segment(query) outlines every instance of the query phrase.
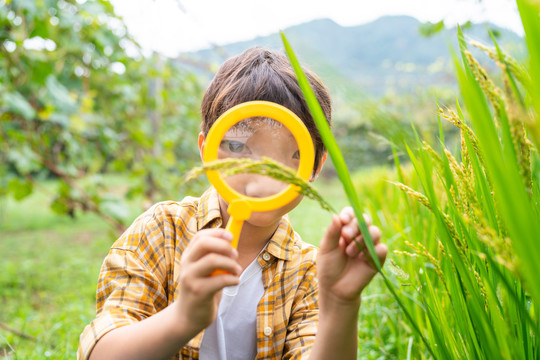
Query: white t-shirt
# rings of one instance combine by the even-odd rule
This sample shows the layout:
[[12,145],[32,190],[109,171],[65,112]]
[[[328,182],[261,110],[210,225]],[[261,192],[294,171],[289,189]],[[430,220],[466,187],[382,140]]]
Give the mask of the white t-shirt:
[[199,352],[201,360],[242,360],[255,359],[257,352],[256,342],[257,306],[264,293],[264,289],[262,277],[262,268],[258,262],[257,258],[241,273],[239,285],[224,288],[222,294],[216,319],[205,331]]

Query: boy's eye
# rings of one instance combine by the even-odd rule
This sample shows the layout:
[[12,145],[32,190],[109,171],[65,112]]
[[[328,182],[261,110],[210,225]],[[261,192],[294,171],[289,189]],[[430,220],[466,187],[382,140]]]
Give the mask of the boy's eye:
[[300,159],[300,154],[298,149],[293,155],[293,159]]
[[238,154],[247,152],[248,154],[249,152],[247,146],[243,143],[239,141],[229,140],[223,140],[220,145],[223,149],[223,150]]

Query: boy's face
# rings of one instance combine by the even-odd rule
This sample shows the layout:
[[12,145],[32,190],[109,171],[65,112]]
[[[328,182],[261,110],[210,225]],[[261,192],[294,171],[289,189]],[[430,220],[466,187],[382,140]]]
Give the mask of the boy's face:
[[[222,139],[218,151],[218,159],[233,158],[246,158],[254,160],[260,160],[264,157],[268,157],[296,171],[300,163],[299,148],[294,137],[287,127],[273,119],[263,118],[249,118],[241,121],[231,128]],[[264,175],[252,174],[238,174],[230,176],[225,179],[229,186],[241,194],[256,198],[265,198],[276,194],[285,189],[289,184]],[[256,226],[269,226],[279,221],[283,215],[295,208],[301,202],[302,196],[297,196],[292,202],[279,209],[263,213],[254,212],[248,222]]]
[[[218,159],[233,158],[245,158],[253,160],[262,160],[263,157],[267,157],[297,171],[300,161],[299,148],[294,137],[286,127],[275,120],[264,118],[251,118],[239,122],[228,131],[221,141],[218,151]],[[288,184],[270,177],[256,174],[240,174],[227,177],[226,182],[236,191],[249,197],[262,198],[274,195],[286,188]]]

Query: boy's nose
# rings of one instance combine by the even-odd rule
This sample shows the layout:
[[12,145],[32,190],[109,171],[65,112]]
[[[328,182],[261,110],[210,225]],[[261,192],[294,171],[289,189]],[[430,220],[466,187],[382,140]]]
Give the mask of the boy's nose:
[[285,189],[288,185],[287,183],[271,178],[267,176],[259,175],[253,175],[250,180],[247,184],[245,188],[245,195],[256,198],[260,198],[269,197],[274,195]]

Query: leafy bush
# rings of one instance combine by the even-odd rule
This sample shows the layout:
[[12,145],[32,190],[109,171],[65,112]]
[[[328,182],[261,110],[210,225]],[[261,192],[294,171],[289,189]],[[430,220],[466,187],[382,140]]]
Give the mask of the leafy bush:
[[[144,56],[136,43],[130,38],[122,21],[115,15],[111,4],[106,0],[78,1],[4,1],[0,2],[0,119],[0,180],[3,195],[10,194],[18,200],[28,196],[39,179],[54,177],[61,179],[52,207],[55,211],[75,216],[77,211],[89,211],[97,213],[121,229],[126,218],[127,208],[123,196],[143,195],[150,200],[177,195],[183,172],[198,160],[196,137],[199,122],[198,107],[202,89],[196,77],[181,70],[173,61],[155,56]],[[109,189],[101,173],[122,172],[131,175],[133,180],[116,194]]]

